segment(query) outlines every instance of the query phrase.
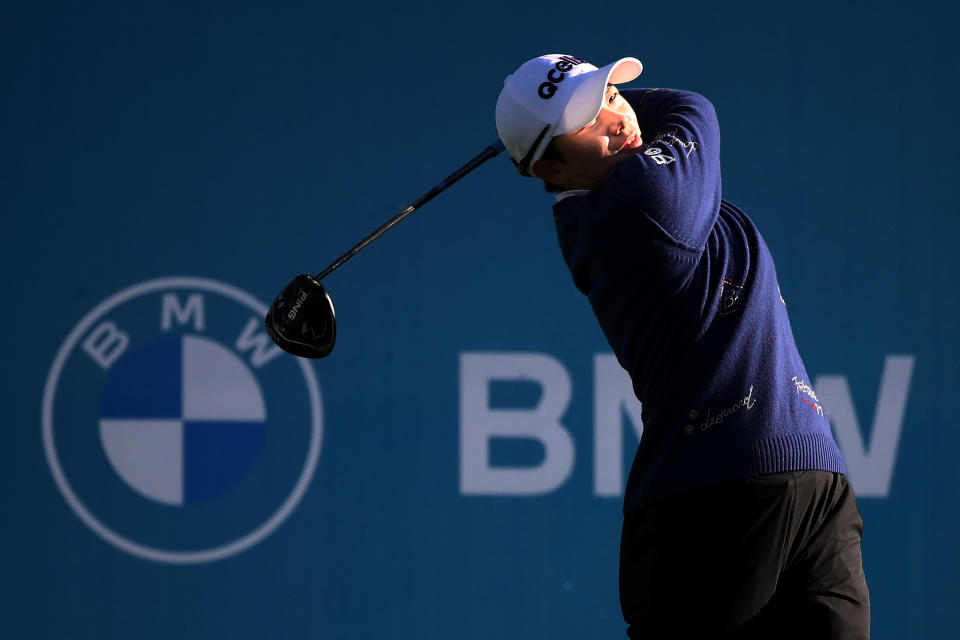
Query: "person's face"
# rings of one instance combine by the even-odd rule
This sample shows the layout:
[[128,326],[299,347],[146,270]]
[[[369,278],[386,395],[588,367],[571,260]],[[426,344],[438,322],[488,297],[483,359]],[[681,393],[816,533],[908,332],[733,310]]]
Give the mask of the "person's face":
[[607,174],[613,165],[629,156],[643,144],[635,113],[630,105],[619,93],[615,86],[608,85],[601,111],[594,120],[579,130],[555,137],[554,142],[560,158],[540,158],[532,167],[534,173],[539,177],[562,188],[573,189],[593,189],[603,185]]

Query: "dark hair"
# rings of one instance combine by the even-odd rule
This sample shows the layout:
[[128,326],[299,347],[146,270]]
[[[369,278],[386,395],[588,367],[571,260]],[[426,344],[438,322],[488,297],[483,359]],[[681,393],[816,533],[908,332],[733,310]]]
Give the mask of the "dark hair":
[[[550,161],[563,162],[565,159],[556,143],[556,137],[552,138],[547,146],[542,153],[541,158]],[[545,191],[552,193],[563,190],[563,188],[544,180]]]

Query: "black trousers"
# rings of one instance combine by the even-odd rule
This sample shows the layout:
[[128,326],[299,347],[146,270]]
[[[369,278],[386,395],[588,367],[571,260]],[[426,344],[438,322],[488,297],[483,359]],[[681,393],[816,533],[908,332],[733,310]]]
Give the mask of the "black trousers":
[[687,638],[860,640],[869,638],[870,617],[869,596],[861,561],[862,520],[851,488],[843,475],[817,471],[802,471],[773,474],[706,487],[626,513],[621,542],[620,575],[621,606],[631,639]]

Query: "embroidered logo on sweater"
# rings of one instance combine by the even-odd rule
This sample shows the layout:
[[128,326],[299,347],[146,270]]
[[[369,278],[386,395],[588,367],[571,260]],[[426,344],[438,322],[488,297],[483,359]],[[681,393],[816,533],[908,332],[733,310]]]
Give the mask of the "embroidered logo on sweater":
[[693,140],[689,141],[685,141],[676,136],[676,132],[665,132],[657,135],[653,142],[660,142],[675,147],[679,147],[683,150],[685,157],[689,158],[690,155],[697,150],[697,142]]
[[824,412],[822,406],[819,401],[813,388],[804,380],[794,376],[791,380],[800,398],[804,402],[820,416],[824,416]]
[[643,153],[660,165],[669,165],[677,160],[674,156],[664,152],[661,146],[668,146],[684,154],[684,157],[689,158],[690,155],[697,150],[697,142],[692,140],[688,142],[677,137],[676,132],[661,132],[650,143],[648,148]]
[[684,433],[689,436],[698,432],[705,432],[713,427],[722,423],[728,418],[742,411],[749,411],[754,407],[757,401],[753,396],[754,386],[751,385],[746,396],[741,399],[731,406],[713,414],[713,408],[707,408],[705,419],[697,424],[696,420],[700,417],[700,413],[694,409],[690,410],[687,415],[691,422],[688,423],[684,429]]
[[644,154],[650,157],[658,164],[665,165],[675,162],[675,158],[673,156],[666,154],[659,148],[655,147],[651,147],[644,151]]
[[745,297],[745,284],[739,284],[728,278],[724,278],[721,284],[719,295],[720,299],[720,304],[719,315],[727,315],[737,310],[741,307]]

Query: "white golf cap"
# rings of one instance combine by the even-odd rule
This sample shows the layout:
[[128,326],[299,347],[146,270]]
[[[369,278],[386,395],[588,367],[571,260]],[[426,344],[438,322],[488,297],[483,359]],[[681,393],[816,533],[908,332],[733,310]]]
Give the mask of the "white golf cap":
[[516,72],[506,78],[496,106],[496,129],[501,140],[522,174],[531,175],[530,168],[540,157],[552,137],[578,130],[592,121],[600,112],[607,84],[618,84],[634,80],[642,71],[642,63],[634,57],[627,57],[599,68],[571,55],[549,54],[530,60],[519,67]]

